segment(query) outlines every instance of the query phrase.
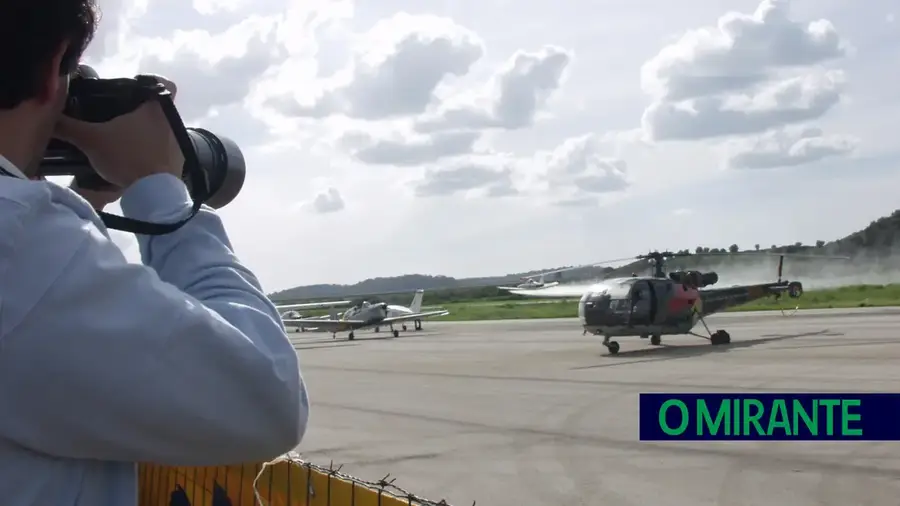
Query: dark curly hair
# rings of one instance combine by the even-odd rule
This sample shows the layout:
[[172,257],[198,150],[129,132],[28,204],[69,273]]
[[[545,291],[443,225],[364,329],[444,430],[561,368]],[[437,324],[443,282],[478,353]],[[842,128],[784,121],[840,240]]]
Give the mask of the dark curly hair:
[[75,71],[85,49],[93,38],[99,18],[99,12],[95,0],[0,0],[0,65],[2,69],[0,80],[0,109],[11,109],[38,94],[42,85],[41,80],[62,42],[69,41],[69,46],[58,69],[61,76]]

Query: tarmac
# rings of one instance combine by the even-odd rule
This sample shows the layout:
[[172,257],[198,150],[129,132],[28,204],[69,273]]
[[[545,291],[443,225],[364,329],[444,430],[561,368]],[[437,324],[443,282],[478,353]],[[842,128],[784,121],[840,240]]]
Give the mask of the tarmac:
[[583,336],[576,319],[453,323],[424,321],[424,330],[390,338],[386,332],[359,331],[355,342],[316,333],[294,334],[312,405],[310,427],[298,451],[311,462],[344,464],[343,472],[373,481],[390,474],[402,488],[433,500],[445,499],[452,505],[516,506],[537,505],[645,506],[649,504],[704,506],[819,505],[897,506],[900,495],[900,444],[887,442],[642,442],[638,440],[638,393],[647,392],[900,392],[900,308],[851,311],[803,311],[785,318],[778,313],[730,313],[707,318],[711,330],[725,329],[732,335],[732,344],[714,347],[693,336],[668,336],[658,348],[639,338],[620,338],[621,352],[615,356],[608,355],[598,336]]

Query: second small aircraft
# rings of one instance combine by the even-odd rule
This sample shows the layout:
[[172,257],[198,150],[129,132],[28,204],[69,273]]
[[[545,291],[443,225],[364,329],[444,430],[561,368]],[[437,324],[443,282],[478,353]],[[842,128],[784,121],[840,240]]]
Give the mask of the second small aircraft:
[[[354,331],[369,328],[379,331],[381,327],[388,326],[394,337],[399,337],[399,330],[394,328],[394,324],[401,324],[403,331],[407,330],[405,323],[412,321],[417,331],[422,329],[421,319],[446,315],[450,312],[443,309],[421,312],[421,307],[424,295],[424,290],[417,290],[410,307],[364,301],[340,314],[333,314],[327,317],[291,318],[282,318],[285,326],[301,329],[314,329],[321,332],[331,332],[335,338],[338,332],[348,332],[348,339],[352,341],[355,337]],[[279,306],[278,309],[319,308],[350,304],[350,300],[329,302],[304,304],[288,306]]]
[[595,266],[592,264],[564,268],[543,272],[529,276],[524,276],[520,279],[524,282],[514,286],[499,286],[498,289],[507,291],[518,290],[543,289],[559,285],[559,281],[549,282],[545,281],[545,276],[553,274],[557,275],[561,273]]

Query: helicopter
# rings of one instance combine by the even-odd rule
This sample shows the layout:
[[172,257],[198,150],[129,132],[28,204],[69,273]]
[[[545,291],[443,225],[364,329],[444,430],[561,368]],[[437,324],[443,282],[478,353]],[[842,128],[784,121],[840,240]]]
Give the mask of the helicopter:
[[[803,295],[802,282],[782,280],[784,256],[804,256],[824,259],[831,258],[849,259],[846,257],[832,257],[821,255],[802,255],[782,253],[749,253],[758,255],[779,256],[776,282],[716,288],[707,288],[718,283],[719,277],[716,272],[702,272],[694,270],[678,270],[666,274],[665,263],[667,259],[684,256],[700,256],[733,255],[741,253],[709,254],[675,253],[668,251],[655,251],[632,258],[650,261],[653,273],[648,276],[639,276],[634,273],[629,277],[606,279],[587,288],[577,287],[567,291],[560,286],[554,287],[553,291],[534,289],[510,292],[531,297],[566,298],[579,297],[578,316],[585,332],[605,337],[603,343],[612,355],[619,353],[619,344],[613,337],[639,336],[643,339],[649,338],[651,345],[661,345],[662,335],[691,335],[708,340],[713,345],[729,344],[732,336],[725,330],[711,331],[704,319],[711,314],[769,296],[778,299],[784,295],[796,299]],[[692,331],[698,322],[702,324],[706,336]]]

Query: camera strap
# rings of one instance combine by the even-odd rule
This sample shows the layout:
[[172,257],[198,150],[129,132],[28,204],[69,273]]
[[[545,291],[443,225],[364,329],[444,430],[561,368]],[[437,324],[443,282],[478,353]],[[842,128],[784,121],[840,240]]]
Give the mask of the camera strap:
[[[146,98],[157,100],[165,116],[184,158],[183,174],[187,175],[192,189],[208,190],[209,182],[206,176],[200,168],[199,159],[182,120],[176,108],[170,91],[152,77],[137,75],[136,79],[149,85],[156,84],[148,89],[152,89],[152,94]],[[179,229],[194,217],[200,210],[202,202],[192,197],[192,205],[190,214],[183,219],[173,223],[152,223],[107,213],[102,211],[98,213],[105,225],[109,228],[131,232],[144,235],[164,235]]]

